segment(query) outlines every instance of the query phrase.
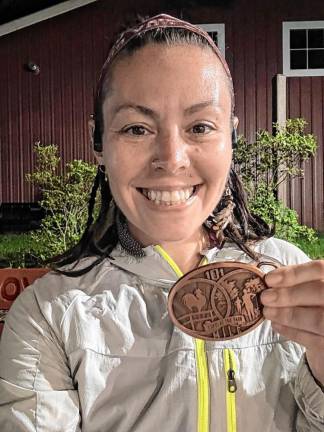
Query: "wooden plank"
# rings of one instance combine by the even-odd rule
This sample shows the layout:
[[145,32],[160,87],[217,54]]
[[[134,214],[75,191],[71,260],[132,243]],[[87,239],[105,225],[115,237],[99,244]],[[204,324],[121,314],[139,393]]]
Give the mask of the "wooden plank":
[[[287,87],[286,89],[287,84],[287,80],[285,76],[281,74],[277,74],[276,77],[276,117],[275,121],[277,121],[280,127],[284,127],[286,123],[287,115]],[[280,183],[278,193],[278,198],[283,201],[284,204],[287,205],[287,195],[288,191],[287,186],[287,181]]]

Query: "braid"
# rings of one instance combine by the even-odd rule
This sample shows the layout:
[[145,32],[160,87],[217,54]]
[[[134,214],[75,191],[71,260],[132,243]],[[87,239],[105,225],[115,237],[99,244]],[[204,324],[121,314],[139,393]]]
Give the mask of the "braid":
[[261,218],[256,215],[251,214],[247,206],[247,197],[242,183],[236,172],[231,168],[226,190],[221,200],[210,217],[206,220],[206,225],[209,230],[210,241],[219,247],[222,248],[226,240],[236,243],[245,253],[257,261],[259,256],[249,247],[248,243],[254,241],[269,237],[273,235],[273,231],[269,227]]
[[89,229],[93,222],[93,211],[94,209],[97,192],[99,186],[100,178],[103,175],[102,166],[99,165],[97,171],[94,181],[92,189],[90,195],[90,197],[88,205],[88,217],[85,230],[85,233],[89,231]]

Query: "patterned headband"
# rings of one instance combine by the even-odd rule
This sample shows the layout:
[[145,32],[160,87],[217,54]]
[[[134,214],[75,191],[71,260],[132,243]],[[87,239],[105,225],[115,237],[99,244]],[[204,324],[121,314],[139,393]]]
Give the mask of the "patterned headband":
[[221,62],[228,77],[232,80],[230,71],[226,61],[217,46],[207,32],[196,26],[188,22],[176,18],[166,14],[159,14],[144,21],[138,25],[123,32],[112,47],[103,66],[99,82],[101,81],[108,66],[121,50],[134,38],[152,29],[165,28],[179,28],[186,29],[198,35],[202,36],[213,50]]

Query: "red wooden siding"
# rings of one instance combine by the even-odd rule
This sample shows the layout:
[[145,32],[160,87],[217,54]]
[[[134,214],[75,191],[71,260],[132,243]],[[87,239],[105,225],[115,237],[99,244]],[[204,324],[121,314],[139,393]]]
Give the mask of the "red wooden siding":
[[304,178],[291,181],[288,188],[288,205],[297,210],[303,224],[310,226],[317,227],[319,230],[324,231],[324,163],[323,133],[324,117],[323,105],[324,95],[324,77],[311,77],[295,78],[288,78],[288,117],[303,117],[307,119],[308,123],[307,131],[314,134],[317,138],[318,142],[318,149],[315,157],[303,164],[304,174]]
[[[64,162],[76,158],[92,160],[91,151],[88,144],[87,122],[92,111],[92,99],[95,83],[112,35],[125,15],[133,11],[126,0],[120,0],[117,5],[103,0],[0,38],[0,58],[5,60],[0,71],[0,159],[0,202],[26,202],[35,200],[35,193],[24,180],[25,173],[33,169],[32,145],[36,141],[57,144]],[[220,3],[224,6],[217,6],[217,0],[214,6],[201,6],[184,9],[182,16],[196,23],[225,23],[226,57],[233,74],[236,97],[236,113],[240,119],[239,132],[251,140],[258,128],[272,129],[272,80],[275,75],[282,72],[282,21],[324,19],[323,0],[297,0],[284,2],[277,0],[268,3],[261,0],[234,0]],[[289,201],[300,213],[302,221],[324,232],[324,224],[321,206],[323,202],[323,83],[322,78],[288,79],[290,108],[289,115],[293,116],[303,114],[320,140],[320,147],[316,160],[308,164],[305,180],[294,182]],[[136,2],[136,12],[143,14],[157,13],[162,11],[181,15],[180,11],[165,9],[166,2],[142,0]],[[30,59],[40,65],[41,71],[38,77],[24,70],[22,65]]]

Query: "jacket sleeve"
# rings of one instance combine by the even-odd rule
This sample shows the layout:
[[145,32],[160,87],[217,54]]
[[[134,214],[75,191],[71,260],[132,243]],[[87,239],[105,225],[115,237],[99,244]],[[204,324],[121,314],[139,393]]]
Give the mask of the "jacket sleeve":
[[296,423],[296,432],[324,432],[324,392],[314,379],[309,368],[304,354],[297,371],[297,376],[293,388],[295,399],[299,407]]
[[63,345],[41,312],[31,285],[16,300],[8,313],[1,340],[0,349],[0,428],[1,432],[34,432],[57,431],[74,432],[81,431],[80,422],[78,391],[74,387]]

